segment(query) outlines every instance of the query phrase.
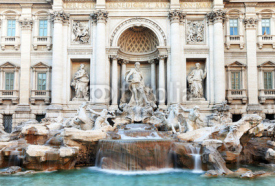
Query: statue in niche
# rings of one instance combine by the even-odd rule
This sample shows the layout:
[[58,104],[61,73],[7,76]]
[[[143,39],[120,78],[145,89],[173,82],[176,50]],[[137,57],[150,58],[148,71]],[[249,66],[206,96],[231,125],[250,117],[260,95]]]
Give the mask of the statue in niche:
[[203,122],[203,121],[200,117],[199,109],[201,109],[197,106],[196,106],[192,109],[185,109],[185,108],[181,106],[181,109],[186,112],[189,112],[188,119],[187,117],[186,124],[186,128],[185,132],[193,131],[194,130],[198,129],[198,125],[197,121]]
[[147,98],[145,90],[144,79],[141,71],[140,70],[140,63],[138,62],[135,63],[135,68],[131,69],[130,71],[126,72],[126,82],[130,83],[129,88],[132,94],[132,96],[129,103],[130,106],[144,106],[150,103]]
[[72,82],[71,85],[75,90],[75,98],[74,96],[73,101],[78,100],[78,101],[83,100],[81,101],[85,100],[88,101],[89,99],[88,85],[89,83],[89,76],[87,72],[86,72],[84,68],[84,64],[82,64],[81,63],[80,68],[75,74]]
[[196,63],[196,68],[192,70],[190,74],[189,74],[187,78],[189,86],[189,90],[191,95],[191,98],[203,98],[203,89],[202,82],[205,78],[207,73],[206,69],[206,67],[204,73],[202,69],[200,69],[200,63]]
[[156,103],[156,97],[153,93],[152,89],[144,85],[144,78],[141,71],[140,70],[140,64],[141,63],[137,62],[135,64],[135,68],[132,69],[126,72],[125,76],[125,80],[129,83],[129,89],[124,92],[121,98],[119,108],[123,111],[122,114],[124,118],[126,118],[131,122],[137,122],[144,121],[150,117],[152,116],[152,112],[157,108]]
[[82,23],[78,21],[78,22],[73,23],[73,31],[74,37],[75,37],[73,41],[83,43],[88,43],[89,41],[90,36],[89,33],[89,28],[88,26],[84,26],[83,23]]

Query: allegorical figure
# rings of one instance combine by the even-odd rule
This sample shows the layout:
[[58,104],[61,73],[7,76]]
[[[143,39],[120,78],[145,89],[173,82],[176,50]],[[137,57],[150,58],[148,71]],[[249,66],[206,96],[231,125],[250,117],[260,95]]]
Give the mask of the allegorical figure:
[[89,96],[88,91],[89,87],[88,86],[89,80],[89,76],[87,72],[86,72],[84,68],[84,64],[82,64],[81,63],[80,68],[75,74],[73,80],[71,84],[72,88],[73,86],[75,90],[75,98],[74,96],[73,100],[79,100],[83,99],[87,101],[89,100]]
[[193,98],[203,98],[203,90],[202,81],[205,79],[206,75],[206,68],[204,72],[202,71],[204,70],[200,69],[200,63],[196,63],[196,68],[192,70],[190,74],[189,74],[187,78],[189,86],[190,86],[190,91],[192,99]]
[[149,105],[149,101],[148,101],[146,96],[145,91],[144,79],[141,71],[140,70],[140,63],[138,62],[135,63],[135,68],[132,69],[126,73],[126,82],[129,82],[129,88],[132,94],[131,101],[130,99],[129,105],[134,106],[144,106],[144,102]]
[[201,109],[197,106],[196,106],[192,109],[185,109],[185,108],[181,106],[182,110],[186,112],[189,112],[188,119],[187,117],[186,124],[186,131],[184,132],[192,131],[198,129],[197,121],[203,122],[203,121],[200,117],[199,109]]

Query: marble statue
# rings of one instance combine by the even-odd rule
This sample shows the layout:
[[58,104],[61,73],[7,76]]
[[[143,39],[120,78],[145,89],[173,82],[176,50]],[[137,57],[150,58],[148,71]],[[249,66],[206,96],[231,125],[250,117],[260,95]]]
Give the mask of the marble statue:
[[90,108],[91,113],[95,114],[96,117],[94,127],[93,129],[95,130],[100,129],[103,127],[107,126],[111,126],[107,119],[110,118],[115,118],[115,117],[114,113],[108,114],[108,110],[107,109],[103,109],[101,112],[97,112]]
[[185,133],[186,132],[192,131],[198,129],[198,125],[197,121],[199,120],[199,121],[203,122],[201,118],[200,117],[199,108],[200,107],[196,106],[192,109],[185,109],[185,108],[181,106],[181,109],[186,112],[190,112],[189,113],[188,117],[186,121],[186,129]]
[[89,41],[90,36],[89,33],[89,27],[87,26],[82,25],[80,21],[74,23],[72,28],[73,30],[74,37],[75,37],[73,41],[83,43],[88,43]]
[[129,83],[129,88],[123,94],[120,101],[119,108],[123,111],[121,115],[122,116],[131,122],[140,122],[145,120],[152,116],[153,110],[157,109],[156,102],[156,97],[154,94],[152,89],[144,85],[144,79],[141,71],[140,70],[140,64],[141,63],[137,62],[135,64],[135,68],[132,69],[126,72],[125,76],[125,80]]
[[89,76],[87,72],[86,72],[84,68],[84,64],[82,64],[81,63],[80,68],[75,74],[72,82],[71,85],[75,90],[75,98],[74,96],[73,101],[77,100],[78,101],[82,100],[88,101],[89,99],[89,91],[88,93],[89,87],[88,88],[89,80]]
[[129,103],[130,106],[143,106],[150,103],[147,99],[145,92],[145,90],[144,79],[141,71],[140,70],[140,63],[138,62],[135,63],[135,68],[131,69],[130,71],[126,72],[126,82],[130,83],[129,84],[129,88],[132,93],[132,95],[131,99]]
[[204,73],[202,69],[200,69],[200,63],[196,63],[196,68],[192,70],[190,74],[189,74],[187,78],[190,89],[191,98],[203,98],[203,90],[202,81],[205,79],[206,75],[206,69],[205,69]]
[[80,126],[80,129],[85,130],[91,130],[93,128],[93,124],[91,120],[87,114],[86,114],[87,102],[83,102],[79,108],[78,108],[77,112],[77,116],[73,119],[73,123],[76,125]]

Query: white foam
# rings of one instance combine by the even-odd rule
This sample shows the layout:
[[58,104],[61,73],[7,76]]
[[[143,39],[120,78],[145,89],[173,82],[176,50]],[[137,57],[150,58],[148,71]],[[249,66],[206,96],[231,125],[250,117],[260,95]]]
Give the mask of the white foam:
[[102,169],[98,167],[89,167],[89,169],[96,171],[102,172],[110,174],[121,175],[130,175],[128,176],[135,175],[145,175],[160,174],[173,173],[180,172],[185,173],[183,172],[198,173],[203,173],[203,171],[199,172],[194,172],[191,170],[182,169],[166,168],[161,169],[154,171],[126,171],[118,170],[106,169]]

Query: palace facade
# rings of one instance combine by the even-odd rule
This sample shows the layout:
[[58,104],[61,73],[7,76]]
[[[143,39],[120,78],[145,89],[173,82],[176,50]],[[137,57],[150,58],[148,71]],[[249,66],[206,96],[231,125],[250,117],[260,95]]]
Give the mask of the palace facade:
[[[157,104],[160,109],[164,109],[173,104],[180,104],[187,108],[198,105],[202,114],[206,116],[213,112],[213,106],[227,101],[231,108],[230,112],[234,121],[238,120],[244,113],[258,113],[268,119],[274,119],[275,109],[275,73],[275,0],[116,0],[0,0],[0,103],[0,124],[4,125],[6,131],[9,132],[21,122],[31,119],[40,120],[46,116],[52,118],[60,116],[67,118],[74,116],[80,104],[84,101],[88,101],[91,108],[99,110],[105,108],[115,109],[119,107],[121,97],[129,84],[124,80],[128,70],[134,67],[135,62],[140,62],[140,68],[142,72],[145,86],[150,87],[157,98]],[[203,90],[198,98],[192,95],[192,83],[188,78],[194,69],[197,63],[205,76],[200,79]],[[81,80],[77,79],[83,71],[84,75]]]

